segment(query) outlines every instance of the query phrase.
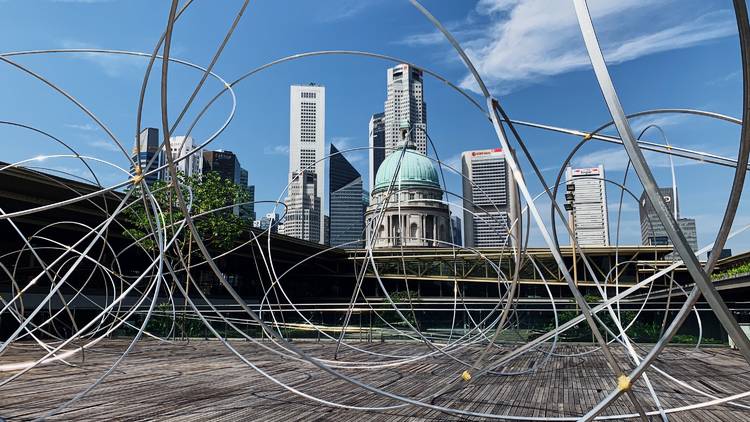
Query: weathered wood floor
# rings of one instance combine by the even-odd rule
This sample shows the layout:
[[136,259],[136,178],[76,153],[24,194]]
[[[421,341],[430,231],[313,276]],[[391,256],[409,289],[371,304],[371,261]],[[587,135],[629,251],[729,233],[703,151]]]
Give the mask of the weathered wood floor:
[[[372,421],[441,420],[458,419],[451,415],[413,406],[390,410],[366,411],[335,408],[313,402],[285,390],[244,364],[216,340],[171,344],[143,341],[105,381],[85,397],[48,420],[133,420],[230,421],[253,420],[281,421],[340,420]],[[481,377],[435,399],[433,403],[459,409],[525,417],[574,417],[584,414],[617,384],[598,351],[582,357],[554,357],[540,365],[536,371],[519,375]],[[125,341],[109,341],[86,353],[83,365],[77,357],[70,361],[78,367],[53,364],[38,368],[0,388],[0,417],[11,421],[37,418],[76,395],[99,377],[126,347]],[[713,395],[723,397],[750,389],[750,369],[736,352],[723,348],[704,349],[698,352],[682,348],[672,348],[658,361],[657,366],[694,387]],[[235,346],[249,360],[291,386],[319,398],[357,406],[392,406],[400,403],[362,390],[308,365],[278,356],[246,342],[238,341]],[[371,370],[349,370],[344,372],[380,388],[417,399],[429,397],[464,370],[442,355],[394,368]],[[662,405],[668,409],[710,400],[651,371],[649,375]],[[669,414],[672,421],[750,421],[750,411],[731,405],[720,405],[708,408]],[[387,342],[383,344],[352,343],[367,350],[394,355],[410,355],[427,350],[423,344]],[[0,360],[0,365],[31,360],[40,354],[29,345],[14,346]],[[501,369],[506,372],[521,372],[539,363],[543,355],[534,352]],[[297,342],[300,347],[317,357],[330,358],[333,352],[332,343]],[[620,397],[606,413],[610,415],[633,412],[629,401]],[[656,409],[641,380],[633,389],[649,410]],[[589,346],[563,345],[557,351],[562,354],[584,352]],[[340,355],[341,360],[366,360],[362,353],[349,350]],[[460,352],[460,358],[472,359],[480,349]],[[616,351],[624,367],[630,365],[621,349]],[[14,372],[0,372],[0,380],[11,376]],[[738,402],[750,406],[748,399]]]

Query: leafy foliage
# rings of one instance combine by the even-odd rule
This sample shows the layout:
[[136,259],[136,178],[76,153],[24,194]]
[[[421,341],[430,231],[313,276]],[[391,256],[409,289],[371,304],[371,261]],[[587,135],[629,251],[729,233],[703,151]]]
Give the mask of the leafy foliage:
[[[231,248],[245,230],[248,221],[234,212],[237,207],[231,205],[249,201],[249,192],[230,180],[221,178],[218,173],[211,172],[205,175],[195,175],[188,177],[178,173],[178,177],[184,198],[189,202],[192,194],[192,206],[190,211],[199,234],[208,247],[221,250]],[[133,193],[136,203],[124,211],[128,226],[123,233],[138,242],[147,250],[155,251],[156,245],[153,233],[156,228],[152,224],[154,214],[151,202],[143,198],[144,186],[136,185]],[[157,209],[156,216],[165,230],[169,239],[176,234],[184,217],[179,205],[176,193],[169,183],[162,181],[156,181],[150,185],[149,189],[154,198]],[[193,238],[185,226],[178,235],[178,246],[187,249]]]
[[711,276],[711,280],[718,280],[723,279],[730,278],[750,273],[750,262],[741,265],[718,272],[714,272]]

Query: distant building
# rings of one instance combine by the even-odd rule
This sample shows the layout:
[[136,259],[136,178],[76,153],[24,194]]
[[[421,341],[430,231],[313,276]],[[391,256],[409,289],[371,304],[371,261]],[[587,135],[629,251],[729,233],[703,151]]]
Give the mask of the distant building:
[[[305,182],[313,172],[316,177],[316,187],[315,192],[319,205],[314,209],[292,209],[288,211],[296,216],[318,214],[318,222],[309,222],[309,232],[318,234],[316,239],[307,237],[303,239],[323,244],[325,235],[324,224],[324,215],[319,211],[326,206],[323,196],[325,185],[325,164],[324,160],[325,124],[325,87],[314,84],[308,85],[294,85],[290,87],[290,158],[289,179],[290,183],[300,171],[305,173]],[[312,205],[315,201],[299,201],[289,200],[287,206],[302,206],[306,204]],[[291,231],[287,230],[287,234],[293,236],[301,230],[294,222]]]
[[[640,216],[642,243],[644,245],[673,245],[651,202],[648,199],[644,190],[640,198],[640,205],[639,210]],[[694,252],[698,250],[697,233],[695,221],[694,219],[680,217],[680,211],[679,202],[675,190],[671,187],[658,188],[659,193],[662,197],[667,206],[673,213],[679,227],[687,240],[689,245]]]
[[330,245],[330,218],[328,215],[324,215],[324,245]]
[[405,139],[414,143],[417,152],[426,155],[427,149],[426,124],[426,106],[424,102],[423,83],[423,72],[419,69],[406,64],[400,64],[387,70],[387,98],[384,106],[385,158],[396,150],[402,141],[402,130],[411,128],[411,132]]
[[[155,128],[145,128],[139,135],[138,139],[136,139],[136,145],[133,150],[132,156],[133,162],[137,163],[141,170],[146,183],[150,185],[158,180],[163,180],[164,170],[156,170],[164,164],[164,157],[159,138],[159,131]],[[135,169],[130,169],[134,173]]]
[[443,191],[440,185],[438,174],[431,160],[423,154],[417,152],[410,141],[401,146],[407,150],[387,157],[380,166],[376,176],[371,202],[368,208],[366,217],[367,239],[375,248],[402,246],[446,247],[450,237],[450,223],[448,205],[443,202]]
[[369,124],[369,190],[372,191],[374,183],[375,176],[380,165],[385,158],[385,117],[384,113],[377,113],[372,115]]
[[[725,248],[721,250],[719,255],[719,259],[727,258],[732,256],[732,250],[730,249]],[[711,254],[711,251],[708,251],[707,254],[707,258],[710,258]]]
[[329,190],[330,234],[330,245],[346,248],[358,248],[363,246],[362,240],[364,226],[363,199],[363,182],[360,174],[332,143],[330,149],[329,172]]
[[290,187],[290,193],[287,204],[287,215],[284,224],[284,234],[290,236],[317,243],[321,243],[321,238],[324,242],[324,233],[321,233],[324,229],[325,224],[321,207],[321,200],[317,190],[317,174],[311,171],[309,172],[295,172]]
[[264,230],[268,230],[270,228],[272,233],[278,232],[278,222],[279,218],[278,214],[274,213],[268,213],[259,220],[256,220],[257,224],[257,228]]
[[688,244],[693,252],[698,251],[697,232],[695,219],[689,218],[678,218],[677,220],[678,226],[687,240]]
[[505,155],[501,148],[467,151],[462,153],[463,195],[464,216],[463,221],[464,245],[468,247],[496,247],[509,246],[509,220],[510,200],[508,192],[508,178]]
[[577,243],[581,246],[610,246],[607,200],[606,196],[605,175],[603,165],[597,167],[583,168],[566,167],[566,184],[576,186],[572,193],[574,197],[573,204],[573,210],[568,212],[568,218],[574,225],[574,231]]
[[256,219],[254,206],[255,196],[255,186],[249,184],[249,174],[247,170],[241,167],[240,170],[240,180],[239,184],[248,194],[248,203],[240,206],[240,216],[250,219],[251,221]]
[[172,158],[175,162],[176,170],[188,177],[201,174],[202,164],[202,151],[196,149],[197,146],[191,136],[175,136],[170,138],[170,142]]
[[463,246],[462,229],[462,223],[461,218],[453,214],[451,217],[452,242],[453,243],[458,246]]
[[236,184],[241,184],[241,167],[236,155],[232,151],[224,150],[218,150],[214,151],[203,151],[203,160],[202,171],[204,175],[210,172],[216,172],[222,178],[231,181]]

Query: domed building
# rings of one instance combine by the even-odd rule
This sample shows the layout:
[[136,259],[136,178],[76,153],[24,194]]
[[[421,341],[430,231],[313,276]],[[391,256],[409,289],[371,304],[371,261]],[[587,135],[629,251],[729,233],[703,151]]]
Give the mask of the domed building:
[[367,208],[366,217],[367,236],[368,242],[375,235],[372,246],[378,248],[402,246],[432,247],[449,246],[445,243],[450,240],[450,221],[448,204],[442,202],[443,195],[437,170],[429,158],[415,150],[413,144],[409,142],[389,155],[381,164],[375,177],[370,204]]

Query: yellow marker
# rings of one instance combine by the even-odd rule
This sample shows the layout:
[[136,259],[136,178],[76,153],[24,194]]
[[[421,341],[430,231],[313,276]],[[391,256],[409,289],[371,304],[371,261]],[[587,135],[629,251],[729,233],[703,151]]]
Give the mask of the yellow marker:
[[469,372],[468,371],[464,371],[461,376],[461,377],[463,380],[468,382],[471,378],[471,376]]
[[621,391],[625,391],[630,390],[631,386],[631,382],[630,378],[626,375],[623,374],[618,377],[618,389]]
[[585,135],[583,139],[585,141],[590,140],[593,136],[594,135],[590,133],[586,135]]

